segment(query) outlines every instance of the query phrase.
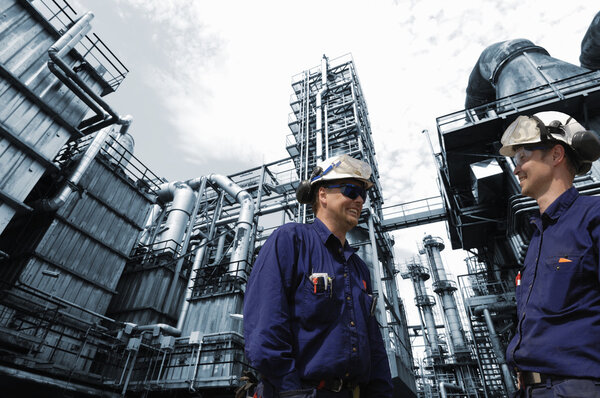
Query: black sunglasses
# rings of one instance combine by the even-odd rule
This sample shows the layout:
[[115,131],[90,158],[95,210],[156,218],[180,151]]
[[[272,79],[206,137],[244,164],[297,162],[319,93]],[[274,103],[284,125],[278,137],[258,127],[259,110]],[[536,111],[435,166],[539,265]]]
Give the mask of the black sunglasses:
[[327,184],[326,188],[343,188],[341,192],[343,195],[353,200],[360,196],[365,202],[367,197],[366,191],[364,187],[349,183],[344,184],[328,185]]

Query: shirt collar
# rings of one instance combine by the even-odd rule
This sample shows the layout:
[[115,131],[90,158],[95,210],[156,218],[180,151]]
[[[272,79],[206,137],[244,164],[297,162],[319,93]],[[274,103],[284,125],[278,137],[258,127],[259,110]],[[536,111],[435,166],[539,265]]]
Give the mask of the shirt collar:
[[[312,225],[324,245],[327,245],[327,242],[331,240],[339,245],[340,245],[340,241],[328,228],[321,220],[315,217],[314,221]],[[347,238],[344,245],[344,251],[350,251],[353,253],[359,250],[351,247],[348,242]]]
[[579,194],[577,190],[572,186],[559,196],[546,210],[541,217],[554,221],[558,219],[562,214],[568,210],[575,200],[578,198]]
[[555,223],[562,214],[568,210],[573,203],[579,196],[578,191],[572,186],[556,199],[550,205],[543,214],[532,217],[530,221],[537,225],[539,229],[543,229],[543,226]]

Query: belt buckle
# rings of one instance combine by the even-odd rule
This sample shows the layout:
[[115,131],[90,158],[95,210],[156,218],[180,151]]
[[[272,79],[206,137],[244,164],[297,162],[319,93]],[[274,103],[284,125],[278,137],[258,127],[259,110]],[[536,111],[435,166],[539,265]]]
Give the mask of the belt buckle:
[[340,378],[336,380],[339,381],[339,385],[338,383],[337,387],[332,386],[331,391],[336,393],[341,391],[344,383],[342,379]]

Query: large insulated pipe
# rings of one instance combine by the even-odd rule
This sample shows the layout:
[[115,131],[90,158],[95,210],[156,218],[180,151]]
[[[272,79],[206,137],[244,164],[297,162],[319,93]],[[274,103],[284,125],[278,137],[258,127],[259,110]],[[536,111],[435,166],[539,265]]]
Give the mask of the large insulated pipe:
[[[245,263],[247,262],[252,224],[254,220],[254,203],[251,195],[224,175],[212,174],[207,179],[216,184],[239,203],[241,208],[234,231],[235,233],[228,273],[233,276],[242,276],[239,274],[245,270]],[[198,185],[198,179],[188,180],[191,187]]]
[[443,241],[439,238],[435,238],[430,235],[423,237],[423,242],[432,274],[434,278],[435,282],[434,286],[438,286],[435,290],[440,297],[442,302],[443,312],[447,322],[452,343],[453,352],[465,350],[466,346],[463,334],[457,305],[453,295],[456,288],[450,284],[446,275],[440,253],[444,248]]
[[167,219],[164,227],[157,239],[160,243],[155,249],[163,249],[170,250],[174,253],[179,253],[179,244],[182,240],[194,206],[195,193],[188,185],[179,181],[168,183],[162,184],[156,192],[155,192],[160,200],[165,203],[171,202],[170,206],[167,211]]
[[471,73],[469,78],[465,108],[473,108],[522,91],[548,84],[553,81],[560,80],[583,73],[589,70],[551,57],[545,49],[525,39],[514,39],[493,44],[485,49],[482,53]]
[[[326,147],[326,152],[325,157],[323,157],[322,144],[323,133],[322,128],[322,96],[326,93],[327,89],[327,58],[324,54],[321,63],[321,81],[322,85],[320,90],[316,93],[316,155],[318,160],[323,160],[328,157],[327,153],[328,151]],[[328,147],[328,138],[326,138],[326,144]]]
[[581,46],[581,54],[579,59],[582,67],[592,70],[600,70],[600,12],[597,13],[583,38]]
[[177,325],[177,329],[181,330],[183,326],[186,317],[193,291],[196,275],[198,271],[201,267],[203,262],[206,250],[207,244],[207,239],[203,239],[199,245],[196,252],[193,263],[191,272],[190,273],[187,286],[186,293],[182,308],[180,312]]
[[461,389],[458,385],[445,382],[439,382],[439,384],[440,398],[448,398],[448,395],[447,390],[450,390],[458,392],[463,392],[462,387]]
[[37,201],[32,204],[32,207],[44,211],[55,211],[65,203],[67,199],[81,179],[83,175],[104,144],[108,136],[108,132],[105,130],[98,132],[86,150],[75,170],[68,179],[62,190],[54,197],[50,199],[44,199]]
[[[94,111],[97,115],[81,123],[88,126],[86,129],[86,133],[90,133],[101,129],[119,121],[120,117],[107,103],[84,82],[62,58],[83,38],[90,28],[90,22],[94,17],[92,13],[88,12],[75,22],[75,24],[53,45],[48,49],[49,60],[47,64],[51,72],[69,88],[72,92]],[[96,124],[89,126],[92,122]]]
[[142,333],[147,332],[152,332],[154,336],[158,336],[161,332],[164,334],[173,336],[177,337],[181,336],[181,331],[180,327],[176,328],[168,324],[158,323],[159,324],[139,325],[135,325],[131,333],[138,332]]
[[[505,353],[504,355],[505,350],[496,331],[488,306],[481,306],[474,309],[475,316],[483,314],[487,328],[488,328],[490,341],[498,363],[500,366],[506,389],[510,392],[514,392],[515,387],[512,375],[506,362]],[[505,311],[514,311],[514,304],[507,304],[495,307]]]

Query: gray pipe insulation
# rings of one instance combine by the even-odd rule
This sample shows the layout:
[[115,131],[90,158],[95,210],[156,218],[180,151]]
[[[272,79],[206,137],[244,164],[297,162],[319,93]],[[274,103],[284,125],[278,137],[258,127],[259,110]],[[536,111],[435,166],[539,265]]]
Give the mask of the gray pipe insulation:
[[600,70],[600,11],[594,17],[582,41],[581,48],[580,63],[583,68],[594,70]]
[[544,85],[551,81],[559,80],[587,72],[589,70],[554,58],[543,48],[525,39],[515,39],[492,44],[483,51],[471,73],[469,78],[465,108],[473,108],[519,92]]

